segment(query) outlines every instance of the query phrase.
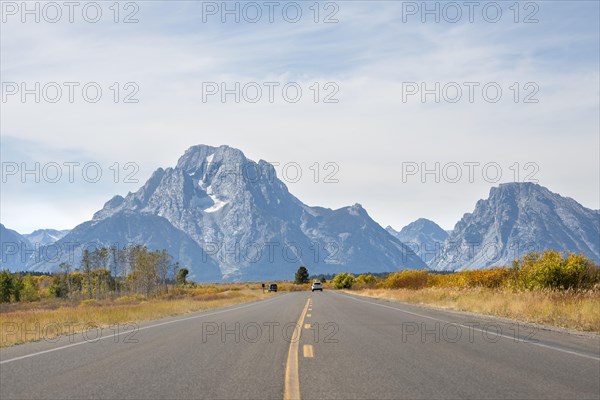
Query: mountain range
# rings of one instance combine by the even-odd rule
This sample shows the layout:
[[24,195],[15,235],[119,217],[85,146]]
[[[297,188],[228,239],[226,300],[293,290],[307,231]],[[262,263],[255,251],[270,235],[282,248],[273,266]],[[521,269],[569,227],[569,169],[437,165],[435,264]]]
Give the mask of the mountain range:
[[65,236],[71,231],[67,230],[42,229],[39,229],[32,232],[33,233],[21,235],[26,238],[30,244],[35,245],[44,246],[49,245],[57,241]]
[[487,268],[493,266],[510,265],[512,261],[532,251],[557,250],[583,254],[600,264],[600,211],[589,209],[572,199],[552,192],[546,188],[534,183],[507,183],[491,188],[488,199],[477,201],[474,211],[463,216],[444,243],[441,250],[429,264],[430,268],[435,270],[450,271]]
[[45,229],[22,235],[1,225],[2,259],[0,269],[42,271],[53,271],[61,261],[70,262],[77,266],[83,247],[138,244],[154,249],[167,249],[174,259],[190,270],[190,278],[196,281],[216,281],[290,279],[299,265],[306,265],[313,274],[377,272],[427,268],[444,271],[483,268],[499,265],[509,265],[511,261],[529,251],[557,250],[582,253],[600,263],[600,213],[533,183],[508,183],[492,188],[487,199],[478,201],[473,212],[464,215],[451,232],[445,231],[432,221],[421,218],[397,231],[388,226],[385,230],[371,218],[363,207],[357,204],[335,210],[307,205],[291,194],[285,184],[278,178],[272,165],[263,160],[256,162],[246,158],[240,150],[226,146],[214,147],[199,144],[188,149],[174,167],[157,169],[140,189],[125,196],[114,196],[89,220],[68,231]]
[[291,278],[299,265],[306,265],[312,273],[365,272],[382,272],[413,268],[426,268],[426,264],[409,248],[378,225],[359,204],[334,210],[308,206],[292,195],[284,183],[278,178],[272,165],[262,160],[257,163],[246,158],[240,150],[226,146],[215,147],[200,145],[189,148],[173,168],[159,168],[137,192],[111,198],[90,220],[79,225],[54,243],[53,247],[63,250],[54,257],[31,257],[26,266],[30,270],[52,271],[59,262],[79,258],[84,245],[140,244],[157,249],[165,248],[183,265],[190,269],[190,278],[199,281],[285,279]]

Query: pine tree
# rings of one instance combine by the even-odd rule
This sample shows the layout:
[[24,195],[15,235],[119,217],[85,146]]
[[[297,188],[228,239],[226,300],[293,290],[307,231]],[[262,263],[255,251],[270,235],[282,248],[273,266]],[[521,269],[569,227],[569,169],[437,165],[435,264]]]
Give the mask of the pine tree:
[[309,282],[309,274],[307,268],[303,266],[300,266],[297,271],[295,275],[295,283],[298,284],[305,284]]

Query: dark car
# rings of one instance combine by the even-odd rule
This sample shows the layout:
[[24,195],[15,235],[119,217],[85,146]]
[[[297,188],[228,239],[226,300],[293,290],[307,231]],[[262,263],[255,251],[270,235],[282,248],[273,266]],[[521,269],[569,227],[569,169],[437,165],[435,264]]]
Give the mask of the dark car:
[[268,288],[268,292],[276,292],[278,291],[278,287],[277,284],[271,283]]

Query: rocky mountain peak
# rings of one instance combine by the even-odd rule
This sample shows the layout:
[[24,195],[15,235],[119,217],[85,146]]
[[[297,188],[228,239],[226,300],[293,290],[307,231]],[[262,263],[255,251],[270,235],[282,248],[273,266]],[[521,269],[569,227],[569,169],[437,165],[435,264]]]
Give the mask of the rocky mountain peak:
[[389,226],[387,230],[402,242],[411,248],[425,263],[429,263],[434,259],[436,254],[440,249],[444,241],[447,239],[448,235],[444,230],[433,221],[423,218],[419,218],[402,228],[399,233]]
[[[359,204],[335,210],[307,206],[291,194],[284,183],[277,178],[274,167],[264,160],[256,162],[246,158],[242,151],[228,146],[216,147],[200,145],[190,147],[179,159],[175,168],[158,168],[139,190],[124,197],[114,196],[94,215],[94,219],[75,228],[64,240],[79,239],[101,243],[126,240],[155,247],[163,245],[191,264],[192,280],[214,279],[213,265],[218,265],[223,280],[247,279],[252,280],[290,278],[299,265],[305,265],[314,273],[394,271],[405,268],[422,268],[426,266],[410,249],[388,234],[375,222]],[[178,237],[176,242],[170,237]]]
[[446,240],[443,250],[430,265],[434,268],[442,270],[473,269],[506,265],[528,252],[535,251],[556,250],[583,253],[597,262],[600,262],[600,219],[595,211],[584,207],[574,200],[552,192],[543,186],[532,183],[509,183],[492,188],[488,198],[477,202],[473,212],[465,215],[455,226],[451,236]]

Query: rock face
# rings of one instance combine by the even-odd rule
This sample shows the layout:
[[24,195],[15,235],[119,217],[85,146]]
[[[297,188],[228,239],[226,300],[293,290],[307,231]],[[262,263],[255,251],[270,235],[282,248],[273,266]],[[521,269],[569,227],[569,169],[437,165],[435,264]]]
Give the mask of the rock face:
[[560,196],[539,185],[528,183],[511,183],[492,188],[488,199],[478,201],[473,213],[465,214],[449,235],[433,222],[421,218],[397,232],[389,227],[387,231],[370,218],[366,211],[358,204],[335,210],[307,206],[289,192],[285,184],[277,178],[274,168],[268,162],[248,160],[241,151],[227,146],[213,147],[200,145],[189,148],[174,168],[158,169],[139,190],[124,197],[116,195],[88,221],[81,224],[60,238],[61,231],[41,230],[24,236],[1,225],[2,258],[0,269],[53,271],[63,260],[77,266],[83,246],[141,244],[153,249],[166,249],[184,266],[190,270],[190,278],[199,281],[290,279],[299,265],[306,265],[313,274],[347,272],[383,272],[426,267],[425,260],[431,269],[442,270],[476,269],[509,264],[515,259],[530,251],[556,250],[583,253],[596,262],[600,263],[600,211],[585,208],[574,200]]
[[488,199],[478,201],[473,212],[465,215],[455,226],[453,232],[445,242],[443,249],[430,264],[431,268],[438,270],[454,270],[477,269],[495,266],[510,265],[513,260],[531,251],[555,250],[582,253],[599,264],[600,260],[600,216],[598,212],[584,207],[573,199],[560,196],[539,185],[531,183],[508,183],[491,189]]
[[426,264],[430,263],[440,251],[444,242],[450,235],[434,222],[425,218],[421,218],[403,227],[398,233],[391,226],[387,226],[386,230],[412,249]]
[[7,269],[14,272],[26,270],[28,261],[30,256],[29,250],[33,248],[32,244],[27,239],[27,238],[13,230],[8,229],[2,224],[0,224],[0,247],[1,251],[0,270]]
[[[306,265],[312,273],[363,272],[380,272],[411,268],[424,268],[425,264],[416,254],[372,220],[364,209],[358,204],[336,210],[307,206],[291,194],[284,183],[278,179],[273,166],[262,160],[257,163],[246,158],[241,151],[227,146],[215,147],[200,145],[189,148],[174,168],[158,169],[139,190],[124,197],[115,196],[89,221],[78,226],[53,245],[64,248],[70,243],[97,243],[102,245],[135,243],[158,249],[166,248],[181,264],[190,269],[190,277],[197,281],[290,279],[299,265]],[[41,260],[30,264],[31,269],[52,270],[59,263]],[[80,246],[74,248],[75,260],[80,251]]]

